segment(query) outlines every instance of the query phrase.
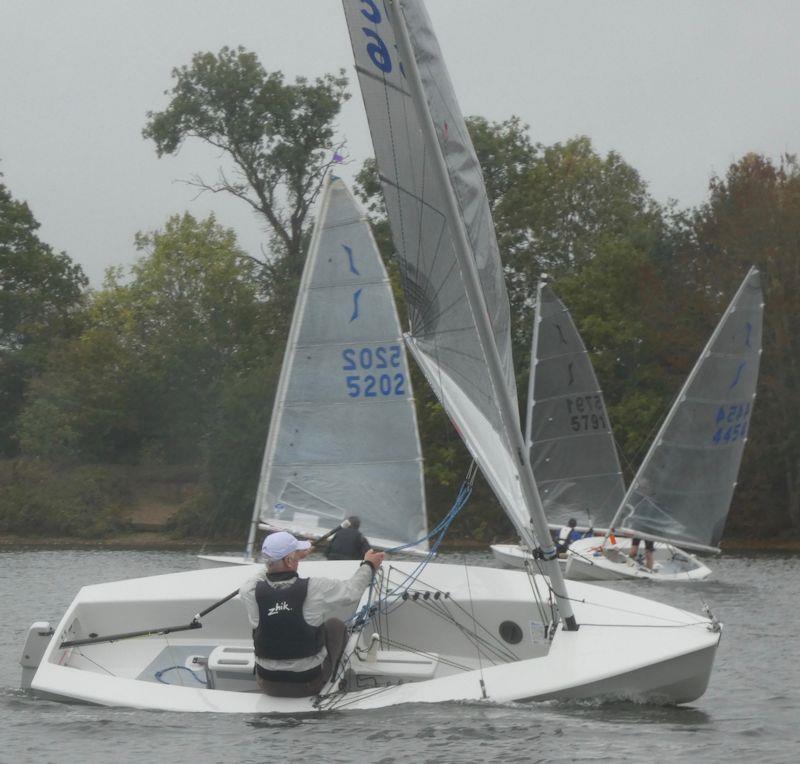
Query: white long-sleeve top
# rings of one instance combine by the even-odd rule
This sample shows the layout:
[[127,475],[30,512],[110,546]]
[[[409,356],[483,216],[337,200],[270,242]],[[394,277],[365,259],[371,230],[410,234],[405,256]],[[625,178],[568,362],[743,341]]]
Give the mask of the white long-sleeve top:
[[[341,580],[319,577],[310,577],[307,594],[303,607],[303,617],[310,626],[321,626],[329,614],[339,608],[357,605],[364,591],[370,583],[373,571],[370,565],[361,565],[349,580]],[[256,663],[266,670],[275,671],[308,671],[320,665],[326,657],[326,649],[324,645],[318,654],[305,658],[281,660],[269,660],[256,657]],[[248,618],[253,629],[259,626],[259,610],[255,595],[255,588],[259,582],[267,580],[267,570],[265,568],[241,586],[239,593],[247,612]],[[284,581],[268,581],[276,589],[291,585],[295,578]]]

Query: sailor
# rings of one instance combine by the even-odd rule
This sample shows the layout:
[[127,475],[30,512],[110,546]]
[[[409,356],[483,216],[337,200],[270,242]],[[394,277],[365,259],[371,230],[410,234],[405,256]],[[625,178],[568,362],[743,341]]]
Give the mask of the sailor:
[[318,694],[333,673],[345,646],[346,628],[340,619],[327,617],[333,612],[354,607],[384,559],[384,553],[367,550],[362,563],[348,581],[317,577],[300,579],[297,570],[300,560],[308,554],[311,544],[297,539],[290,533],[283,531],[266,536],[261,551],[266,559],[266,568],[241,587],[240,594],[253,630],[257,683],[267,695],[282,697],[305,697]]
[[349,525],[336,531],[325,552],[326,558],[330,560],[358,560],[363,558],[370,545],[368,541],[359,531],[360,523],[360,518],[356,516],[351,516],[347,518]]
[[556,542],[558,554],[565,554],[571,543],[583,537],[582,533],[576,529],[577,522],[574,518],[570,518],[567,524],[560,529]]
[[[654,561],[654,541],[645,538],[645,567],[651,571],[655,571],[656,569]],[[635,560],[638,556],[639,550],[639,546],[641,542],[641,538],[637,537],[632,537],[629,556]]]

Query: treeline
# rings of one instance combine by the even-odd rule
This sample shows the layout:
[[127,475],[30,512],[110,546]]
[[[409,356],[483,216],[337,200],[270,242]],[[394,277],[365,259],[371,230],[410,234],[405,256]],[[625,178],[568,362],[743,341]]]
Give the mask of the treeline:
[[[242,535],[250,514],[284,343],[312,221],[311,212],[326,172],[342,147],[333,126],[348,89],[343,74],[288,83],[281,73],[268,73],[248,51],[224,49],[218,54],[197,54],[189,65],[175,70],[167,109],[148,114],[143,133],[160,155],[175,153],[185,140],[201,140],[226,153],[234,169],[213,182],[193,179],[200,188],[235,195],[262,216],[270,235],[267,258],[254,257],[239,247],[234,233],[215,220],[176,216],[136,238],[140,258],[130,270],[110,269],[101,288],[92,290],[76,262],[40,241],[31,209],[0,184],[0,531],[27,534],[101,535],[122,527],[122,510],[137,492],[130,475],[191,474],[196,484],[183,501],[174,530],[191,535]],[[526,390],[533,299],[539,274],[546,273],[570,309],[590,351],[606,397],[624,465],[631,474],[726,305],[751,263],[762,269],[767,314],[759,394],[727,535],[742,537],[800,535],[800,443],[798,375],[800,331],[800,168],[794,157],[745,156],[710,181],[707,201],[691,210],[656,203],[638,172],[613,151],[602,157],[584,136],[550,146],[538,145],[517,118],[494,124],[475,116],[468,122],[485,175],[512,302],[514,350],[520,391]],[[416,390],[432,521],[447,511],[468,463],[464,448],[423,381],[417,378]],[[483,485],[453,531],[484,541],[510,534],[509,524]],[[366,162],[357,185],[391,267],[391,245],[373,165]]]

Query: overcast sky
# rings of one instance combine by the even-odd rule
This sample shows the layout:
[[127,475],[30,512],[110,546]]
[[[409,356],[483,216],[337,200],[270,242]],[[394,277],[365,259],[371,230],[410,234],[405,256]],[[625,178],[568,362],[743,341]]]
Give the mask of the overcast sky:
[[[244,248],[256,254],[266,238],[262,226],[243,203],[197,192],[178,181],[197,173],[213,179],[221,158],[199,142],[186,144],[177,158],[157,159],[152,144],[140,137],[147,111],[166,107],[171,68],[189,63],[193,53],[240,45],[257,53],[265,69],[310,77],[346,68],[353,94],[338,123],[352,163],[342,174],[350,177],[372,151],[341,5],[333,0],[0,0],[0,171],[13,195],[28,202],[41,225],[40,238],[79,261],[97,286],[106,267],[134,261],[134,232],[162,227],[168,216],[188,210],[200,218],[213,210],[221,223],[234,227]],[[501,121],[514,113],[530,124],[533,140],[548,144],[585,133],[602,153],[615,149],[640,172],[656,199],[692,207],[705,199],[709,179],[750,150],[773,156],[800,151],[800,72],[797,36],[800,25],[800,1],[785,0],[430,0],[428,7],[464,113]]]

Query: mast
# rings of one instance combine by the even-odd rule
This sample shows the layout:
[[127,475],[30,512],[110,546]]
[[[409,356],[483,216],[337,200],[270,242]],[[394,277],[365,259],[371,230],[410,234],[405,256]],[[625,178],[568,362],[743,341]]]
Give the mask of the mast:
[[539,328],[541,321],[542,281],[541,278],[537,283],[537,295],[535,307],[530,356],[528,387],[527,405],[526,409],[525,444],[529,451],[532,444],[532,418],[534,398],[534,383],[535,367],[537,364],[537,358],[539,335]]
[[[487,363],[487,368],[496,399],[503,426],[511,440],[509,446],[517,461],[517,469],[525,504],[531,518],[533,529],[520,525],[516,528],[521,538],[532,550],[540,546],[544,561],[566,630],[574,630],[578,628],[566,591],[565,584],[531,468],[528,450],[523,440],[518,413],[505,387],[502,366],[488,316],[488,312],[461,212],[453,191],[445,161],[436,136],[436,130],[429,112],[424,106],[425,96],[419,71],[403,13],[398,0],[388,0],[392,8],[400,54],[407,68],[407,79],[415,102],[426,145],[433,158],[435,170],[443,188],[455,253],[461,270],[467,299]],[[536,538],[545,542],[548,546],[537,545]]]

